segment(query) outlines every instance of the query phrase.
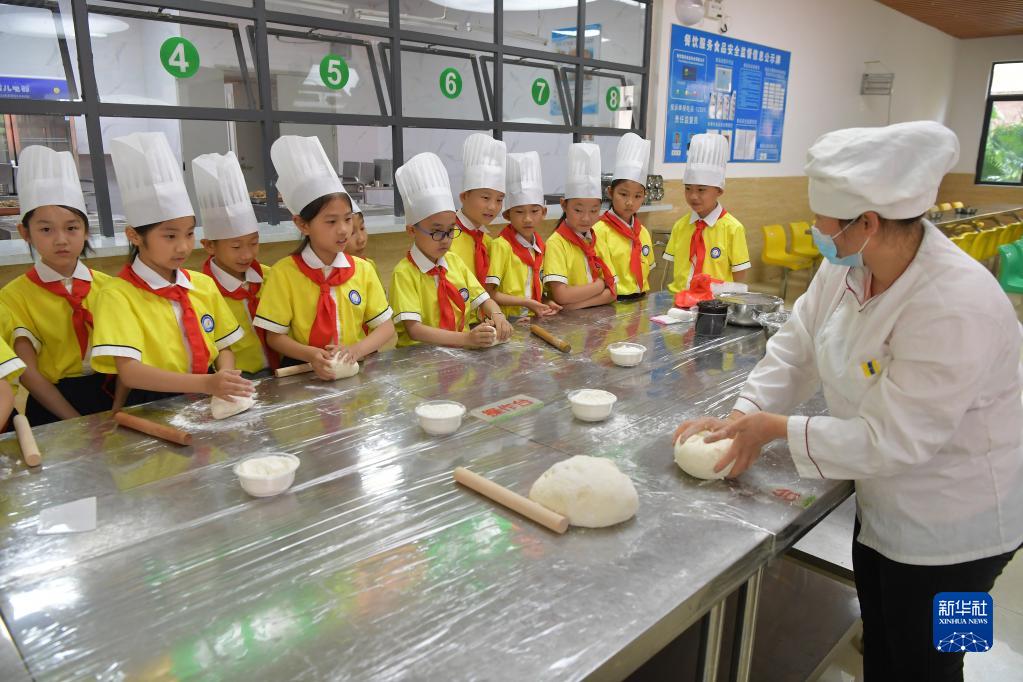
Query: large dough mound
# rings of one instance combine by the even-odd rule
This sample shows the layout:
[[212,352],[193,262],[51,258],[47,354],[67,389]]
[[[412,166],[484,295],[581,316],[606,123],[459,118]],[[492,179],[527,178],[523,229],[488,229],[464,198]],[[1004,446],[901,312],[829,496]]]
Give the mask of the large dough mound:
[[623,522],[634,516],[638,508],[638,496],[632,481],[619,470],[613,461],[600,457],[575,456],[551,466],[533,485],[528,496],[534,501],[567,517],[571,525],[595,528],[610,526]]
[[228,418],[250,409],[255,404],[255,398],[251,396],[243,398],[237,397],[233,400],[227,400],[214,396],[211,399],[211,410],[213,418],[218,420]]
[[674,450],[674,458],[679,467],[688,474],[697,478],[710,480],[725,478],[734,466],[734,462],[725,467],[721,472],[715,473],[714,468],[717,463],[729,451],[734,439],[726,439],[712,443],[705,443],[704,439],[710,432],[703,431],[690,437],[684,442],[676,442]]
[[352,377],[359,373],[360,369],[358,362],[352,362],[350,363],[342,361],[341,356],[335,356],[331,362],[330,368],[335,380]]

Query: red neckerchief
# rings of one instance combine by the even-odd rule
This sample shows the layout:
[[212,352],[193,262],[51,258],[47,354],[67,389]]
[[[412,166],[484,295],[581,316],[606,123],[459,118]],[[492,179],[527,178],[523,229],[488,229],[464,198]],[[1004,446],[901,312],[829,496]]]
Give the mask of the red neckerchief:
[[[255,319],[259,301],[258,294],[261,288],[262,283],[254,283],[244,282],[233,291],[227,290],[221,283],[213,271],[211,265],[213,258],[209,257],[204,263],[203,272],[212,278],[221,294],[226,298],[236,300],[245,300],[251,319]],[[279,368],[280,356],[269,347],[266,341],[266,330],[259,327],[252,327],[260,342],[271,370]],[[253,261],[250,267],[262,277],[263,271],[258,261]]]
[[517,239],[518,233],[509,225],[503,229],[499,236],[505,239],[511,246],[513,252],[527,268],[531,269],[532,275],[532,298],[538,302],[542,302],[542,285],[540,276],[545,250],[545,246],[539,234],[534,234],[536,247],[539,249],[539,253],[522,245]]
[[[424,274],[438,277],[438,303],[440,314],[440,328],[450,331],[463,331],[465,323],[465,310],[466,304],[459,291],[446,277],[447,271],[443,266],[437,264]],[[456,321],[452,302],[456,305],[462,314],[456,330]],[[418,269],[410,250],[406,255],[407,259]]]
[[[690,260],[695,260],[693,274],[699,274],[703,271],[703,267],[706,255],[706,247],[702,238],[703,231],[708,227],[706,221],[701,218],[694,223],[695,229],[690,244]],[[720,216],[719,214],[718,221],[728,213],[722,208]]]
[[633,227],[628,226],[610,209],[601,217],[610,227],[631,242],[630,267],[631,272],[641,292],[646,289],[642,265],[642,242],[641,238],[642,226],[637,214],[633,218]]
[[484,282],[488,274],[490,262],[489,255],[484,242],[484,234],[482,229],[479,230],[471,229],[465,226],[456,215],[456,221],[462,232],[469,235],[474,241],[474,270],[479,282]]
[[[203,331],[187,290],[183,287],[175,284],[157,289],[153,288],[132,269],[131,264],[126,264],[118,276],[140,289],[179,304],[182,311],[182,324],[186,339],[191,351],[192,361],[191,372],[195,374],[207,374],[210,363],[210,352],[206,344]],[[187,270],[183,269],[179,271],[190,281]]]
[[338,343],[338,313],[337,306],[330,294],[332,288],[345,284],[355,273],[355,259],[349,259],[349,266],[342,268],[333,268],[329,277],[325,277],[321,269],[310,267],[304,260],[301,254],[292,254],[293,260],[304,275],[319,286],[320,294],[317,303],[316,314],[309,336],[309,345],[318,348],[324,348],[328,345]]
[[591,274],[594,278],[601,277],[609,290],[616,295],[615,278],[613,272],[608,266],[596,253],[596,233],[591,230],[591,242],[587,243],[572,229],[566,223],[562,223],[555,232],[560,235],[567,241],[581,250],[585,255]]
[[92,282],[72,277],[72,285],[70,293],[61,281],[49,282],[44,282],[39,275],[34,265],[26,274],[27,278],[36,285],[49,292],[66,300],[72,311],[72,322],[82,358],[85,358],[88,352],[90,334],[93,327],[93,314],[82,306],[91,289]]

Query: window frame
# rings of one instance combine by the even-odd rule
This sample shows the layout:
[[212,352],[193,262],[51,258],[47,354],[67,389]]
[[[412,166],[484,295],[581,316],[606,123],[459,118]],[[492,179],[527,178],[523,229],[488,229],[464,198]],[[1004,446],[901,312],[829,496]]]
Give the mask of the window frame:
[[1002,64],[1023,64],[1023,60],[1003,60],[992,63],[986,90],[986,99],[976,165],[974,183],[978,185],[984,185],[996,187],[1023,187],[1023,164],[1021,164],[1019,179],[1015,182],[995,182],[983,179],[983,170],[987,145],[990,129],[992,111],[996,102],[1018,102],[1023,103],[1023,93],[1003,95],[992,95],[991,91],[995,68]]

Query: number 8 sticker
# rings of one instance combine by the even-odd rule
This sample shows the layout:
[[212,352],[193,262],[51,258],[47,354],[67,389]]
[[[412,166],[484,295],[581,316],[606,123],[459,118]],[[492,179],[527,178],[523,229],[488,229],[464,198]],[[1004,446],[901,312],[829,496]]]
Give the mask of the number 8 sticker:
[[606,102],[607,108],[611,111],[615,111],[619,108],[621,95],[619,87],[613,86],[608,89],[606,96]]
[[200,65],[200,58],[195,45],[186,39],[179,37],[172,37],[163,42],[160,48],[160,57],[162,65],[168,73],[176,78],[187,78],[195,75]]

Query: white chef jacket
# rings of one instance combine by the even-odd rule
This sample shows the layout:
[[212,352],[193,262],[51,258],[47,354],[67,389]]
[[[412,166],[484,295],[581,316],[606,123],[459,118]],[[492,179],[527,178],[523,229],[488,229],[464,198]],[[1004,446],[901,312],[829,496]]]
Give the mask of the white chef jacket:
[[761,410],[786,415],[822,387],[831,416],[789,417],[787,439],[792,458],[801,477],[855,480],[861,529],[858,540],[894,561],[919,565],[946,565],[979,559],[1014,550],[1023,542],[1023,369],[1020,365],[1022,331],[1011,304],[991,274],[927,222],[920,249],[907,269],[888,290],[865,301],[868,271],[824,263],[805,294],[796,303],[788,323],[769,341],[766,355],[750,375],[734,408],[748,414]]

